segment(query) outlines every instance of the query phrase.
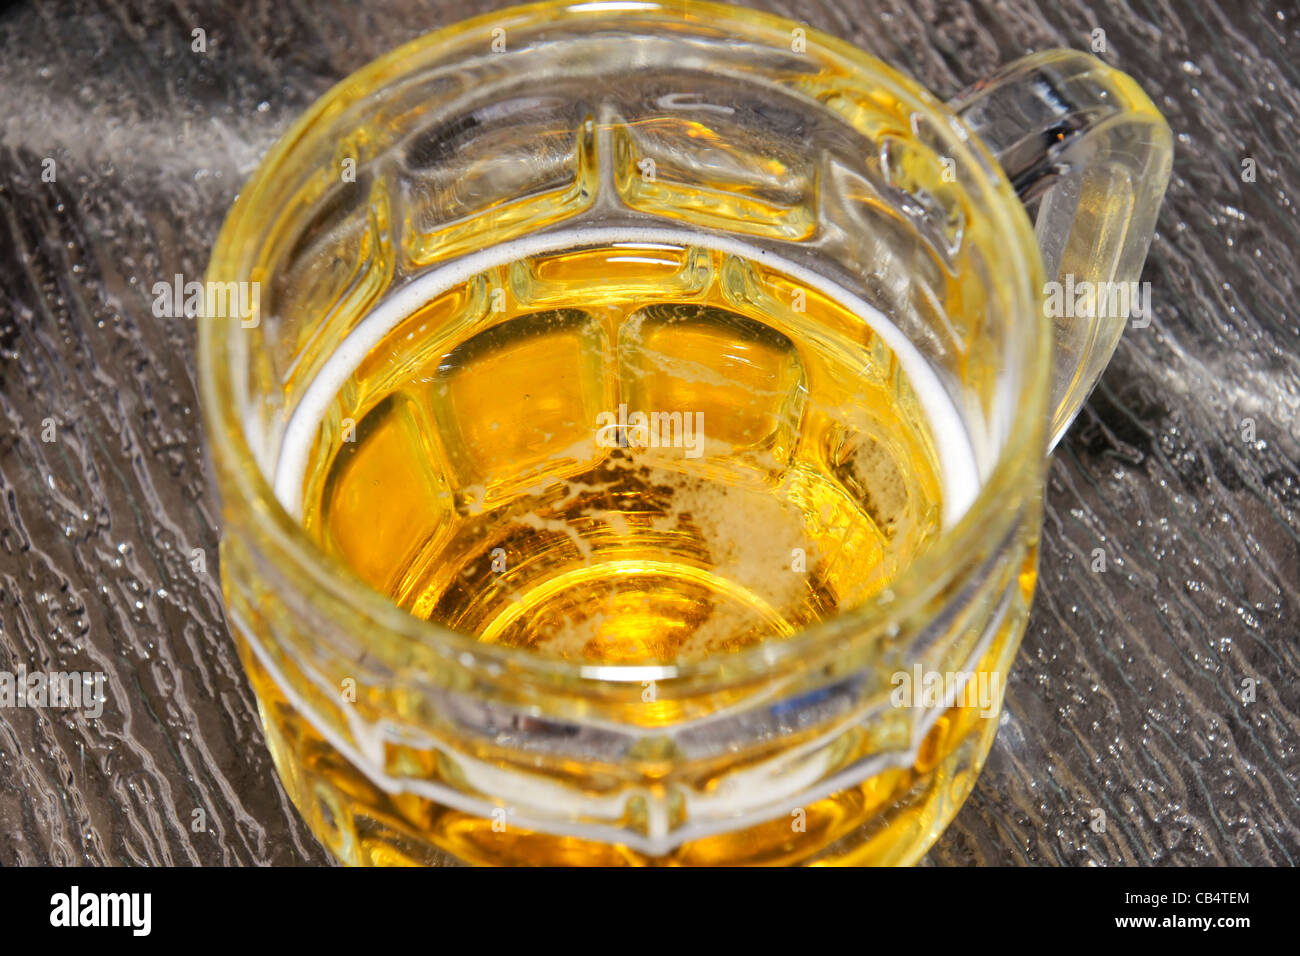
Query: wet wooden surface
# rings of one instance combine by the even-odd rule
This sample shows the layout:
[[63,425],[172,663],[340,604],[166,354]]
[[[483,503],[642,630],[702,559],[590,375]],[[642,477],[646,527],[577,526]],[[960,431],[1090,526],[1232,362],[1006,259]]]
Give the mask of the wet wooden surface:
[[[1300,863],[1300,650],[1300,311],[1295,274],[1300,252],[1300,8],[1290,3],[880,2],[761,4],[847,39],[895,63],[945,98],[1019,54],[1055,46],[1091,47],[1096,28],[1105,31],[1104,59],[1134,75],[1165,113],[1177,137],[1174,174],[1144,278],[1153,282],[1154,322],[1128,331],[1105,378],[1058,451],[1050,476],[1040,587],[996,746],[970,800],[927,859],[934,864]],[[308,103],[342,77],[392,46],[493,4],[252,2],[166,5],[126,0],[83,8],[62,1],[14,5],[0,14],[0,578],[0,671],[81,670],[106,672],[109,699],[99,720],[76,711],[0,708],[0,863],[326,863],[278,785],[224,622],[215,565],[216,516],[207,496],[195,386],[193,322],[152,316],[149,288],[162,278],[200,275],[224,210],[262,153]],[[193,52],[193,30],[205,30],[207,52]],[[193,570],[193,548],[205,549],[206,570]]]

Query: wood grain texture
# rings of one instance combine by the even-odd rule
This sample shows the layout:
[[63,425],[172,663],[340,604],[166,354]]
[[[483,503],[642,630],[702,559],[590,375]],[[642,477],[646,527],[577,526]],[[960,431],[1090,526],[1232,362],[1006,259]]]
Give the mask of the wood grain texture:
[[[193,322],[153,317],[149,287],[175,274],[200,275],[223,213],[258,158],[301,110],[337,80],[397,43],[498,3],[110,2],[22,4],[0,13],[0,637],[0,670],[90,670],[108,674],[108,704],[98,721],[75,711],[0,709],[0,864],[317,864],[328,861],[280,790],[225,626],[216,571],[217,517],[208,497],[195,391]],[[1106,31],[1106,60],[1135,76],[1165,113],[1177,137],[1174,174],[1145,276],[1153,282],[1153,325],[1128,331],[1108,372],[1057,453],[1049,478],[1041,583],[995,749],[971,799],[929,856],[931,864],[1297,864],[1300,850],[1300,316],[1295,275],[1300,246],[1300,11],[1293,2],[880,2],[756,3],[845,38],[894,63],[946,98],[1015,56],[1056,45],[1088,48],[1094,28]],[[208,52],[191,51],[193,29],[206,30]],[[207,571],[192,570],[192,548],[205,549]],[[41,181],[44,159],[55,160],[56,182]],[[1091,571],[1097,547],[1108,557],[1105,573]],[[1257,700],[1243,701],[1244,680],[1257,681]],[[1246,158],[1255,160],[1255,182],[1241,179]],[[1104,810],[1104,833],[1088,826]],[[51,419],[57,440],[41,441]]]

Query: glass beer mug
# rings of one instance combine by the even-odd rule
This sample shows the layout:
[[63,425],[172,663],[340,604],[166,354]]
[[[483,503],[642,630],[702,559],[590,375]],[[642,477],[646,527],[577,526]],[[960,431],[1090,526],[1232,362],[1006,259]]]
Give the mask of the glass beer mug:
[[1016,62],[948,104],[848,43],[768,14],[700,2],[550,2],[491,14],[425,36],[362,69],[320,99],[269,152],[229,213],[209,264],[208,283],[248,283],[256,309],[200,321],[200,386],[225,525],[220,561],[229,619],[283,783],[317,837],[351,864],[893,864],[919,860],[967,796],[994,738],[1003,690],[1033,596],[1046,457],[1103,370],[1126,323],[1128,306],[1043,309],[1051,285],[1123,290],[1138,280],[1169,173],[1172,145],[1165,121],[1131,79],[1083,53],[1051,50]]

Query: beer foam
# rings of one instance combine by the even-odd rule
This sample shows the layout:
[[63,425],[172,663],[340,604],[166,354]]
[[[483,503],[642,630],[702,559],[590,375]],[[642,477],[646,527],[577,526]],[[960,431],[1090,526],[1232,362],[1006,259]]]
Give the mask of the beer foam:
[[489,269],[542,254],[583,247],[655,243],[702,248],[739,256],[780,272],[821,293],[861,319],[895,353],[926,416],[937,454],[943,493],[943,526],[952,527],[973,503],[981,483],[971,440],[960,414],[936,373],[904,333],[874,306],[813,271],[773,252],[728,237],[668,228],[586,227],[518,238],[459,258],[414,280],[383,300],[346,336],[312,380],[291,415],[283,436],[272,482],[277,499],[292,517],[302,520],[302,486],[313,442],[330,405],[363,360],[399,323],[435,297]]

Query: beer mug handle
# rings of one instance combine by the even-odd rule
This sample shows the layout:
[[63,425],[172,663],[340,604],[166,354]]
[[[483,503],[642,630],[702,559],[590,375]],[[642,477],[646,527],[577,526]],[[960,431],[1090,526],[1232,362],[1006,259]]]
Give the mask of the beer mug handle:
[[999,161],[1017,193],[1030,210],[1037,204],[1035,229],[1050,286],[1044,290],[1044,310],[1053,320],[1056,346],[1052,382],[1049,451],[1060,440],[1109,361],[1131,315],[1137,325],[1150,323],[1150,297],[1138,282],[1170,173],[1173,141],[1166,121],[1133,79],[1087,54],[1071,50],[1051,50],[1019,59],[964,92],[949,104]]

